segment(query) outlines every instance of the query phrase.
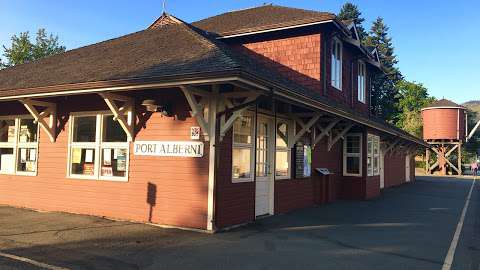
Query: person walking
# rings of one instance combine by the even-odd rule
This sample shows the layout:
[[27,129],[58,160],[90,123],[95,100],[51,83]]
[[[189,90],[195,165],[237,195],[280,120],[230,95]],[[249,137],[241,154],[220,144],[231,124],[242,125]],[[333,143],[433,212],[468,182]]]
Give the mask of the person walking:
[[477,160],[474,160],[471,165],[471,170],[473,175],[476,176],[477,176],[478,169],[478,165]]

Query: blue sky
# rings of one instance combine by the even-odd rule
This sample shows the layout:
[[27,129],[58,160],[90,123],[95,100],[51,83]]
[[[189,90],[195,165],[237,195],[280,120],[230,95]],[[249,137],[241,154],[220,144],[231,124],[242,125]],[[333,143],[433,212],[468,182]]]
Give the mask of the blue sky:
[[[430,94],[438,98],[446,97],[460,103],[474,99],[480,99],[480,89],[476,78],[480,77],[479,30],[480,17],[477,12],[480,8],[480,1],[474,0],[451,1],[447,0],[409,0],[397,1],[375,0],[358,0],[353,2],[359,6],[366,20],[365,28],[370,29],[370,24],[377,16],[382,16],[390,28],[399,61],[399,67],[407,79],[423,83],[429,90]],[[79,1],[35,0],[0,0],[0,44],[8,45],[11,35],[24,31],[34,32],[42,27],[59,36],[62,43],[71,49],[86,45],[143,29],[156,19],[162,13],[162,0],[104,0],[100,1],[86,0]],[[228,11],[261,5],[267,1],[245,0],[167,0],[167,11],[172,14],[188,22]],[[275,0],[275,4],[337,13],[345,1],[337,0]]]

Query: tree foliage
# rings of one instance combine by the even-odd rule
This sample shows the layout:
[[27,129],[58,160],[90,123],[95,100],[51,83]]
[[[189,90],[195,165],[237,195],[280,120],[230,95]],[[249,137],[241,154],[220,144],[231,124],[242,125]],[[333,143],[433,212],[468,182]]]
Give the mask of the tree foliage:
[[14,35],[11,39],[11,44],[10,48],[3,46],[5,58],[7,62],[0,61],[0,68],[8,67],[33,61],[52,55],[65,52],[66,48],[59,44],[58,36],[54,36],[53,34],[48,35],[44,29],[39,29],[36,34],[35,41],[31,41],[29,32],[23,32],[17,35]]
[[425,107],[435,99],[429,96],[427,88],[420,83],[405,81],[407,80],[399,80],[395,86],[398,91],[397,99],[398,101],[397,105],[398,113],[395,120],[397,126],[417,137],[422,137],[423,122],[421,115],[421,108]]
[[389,27],[384,22],[383,18],[379,17],[373,22],[368,38],[367,36],[365,43],[368,46],[376,48],[382,65],[383,73],[377,73],[372,79],[372,102],[371,106],[373,114],[383,118],[389,122],[393,122],[398,112],[396,104],[398,101],[398,91],[396,88],[396,84],[404,78],[396,66],[398,62],[397,58],[394,52],[394,47],[389,32]]
[[342,7],[337,17],[341,20],[344,21],[352,20],[355,24],[361,41],[363,41],[367,36],[368,35],[363,26],[363,22],[366,20],[362,17],[362,14],[359,9],[358,6],[350,2],[346,2]]

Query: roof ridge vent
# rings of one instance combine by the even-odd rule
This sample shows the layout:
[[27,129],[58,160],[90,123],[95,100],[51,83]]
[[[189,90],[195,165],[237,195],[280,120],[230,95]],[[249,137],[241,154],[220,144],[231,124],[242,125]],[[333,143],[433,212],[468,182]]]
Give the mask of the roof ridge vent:
[[243,11],[251,9],[259,8],[267,6],[273,6],[273,3],[268,3],[266,2],[262,4],[257,6],[248,7],[246,8],[234,9],[227,12],[228,13]]

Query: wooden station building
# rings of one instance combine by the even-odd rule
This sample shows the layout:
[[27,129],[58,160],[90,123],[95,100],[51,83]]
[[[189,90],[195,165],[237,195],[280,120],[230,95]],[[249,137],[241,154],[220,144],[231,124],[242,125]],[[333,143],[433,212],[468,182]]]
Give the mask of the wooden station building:
[[376,50],[361,46],[354,24],[338,20],[334,14],[269,5],[219,15],[190,24],[164,13],[148,29],[0,71],[0,204],[52,211],[61,211],[212,231],[253,221],[257,218],[342,199],[360,200],[378,197],[382,189],[414,180],[414,151],[428,144],[370,115],[371,76],[382,70]]

